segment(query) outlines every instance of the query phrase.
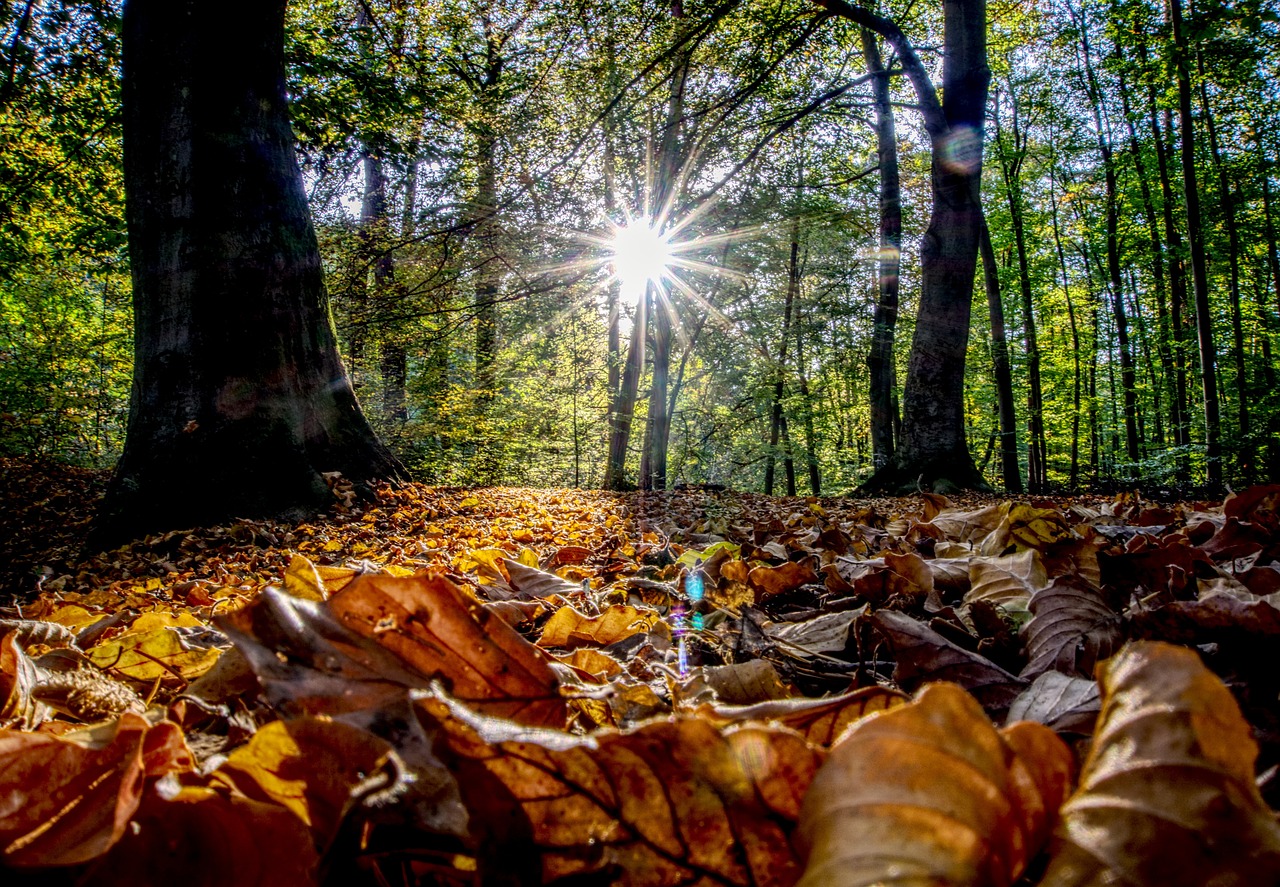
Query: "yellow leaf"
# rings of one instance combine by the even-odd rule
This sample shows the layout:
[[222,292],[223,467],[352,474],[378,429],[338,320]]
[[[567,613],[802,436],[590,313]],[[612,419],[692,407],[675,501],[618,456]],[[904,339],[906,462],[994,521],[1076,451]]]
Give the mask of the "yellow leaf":
[[47,621],[63,625],[72,630],[79,630],[87,627],[102,618],[102,614],[94,614],[81,607],[73,605],[65,605],[58,608],[45,619]]
[[157,678],[176,677],[189,681],[209,670],[216,663],[221,651],[217,649],[184,649],[179,634],[167,628],[160,628],[149,631],[132,632],[94,646],[86,653],[91,661],[98,667],[137,681],[152,681]]
[[608,607],[599,617],[587,617],[570,606],[563,606],[549,619],[538,642],[539,646],[573,647],[591,644],[606,646],[631,635],[650,630],[660,617],[656,612],[623,605]]

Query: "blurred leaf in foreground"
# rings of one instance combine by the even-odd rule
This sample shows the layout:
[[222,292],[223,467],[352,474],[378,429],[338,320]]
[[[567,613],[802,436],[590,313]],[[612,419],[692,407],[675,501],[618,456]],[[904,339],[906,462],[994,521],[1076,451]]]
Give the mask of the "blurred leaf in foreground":
[[1195,651],[1158,642],[1129,644],[1105,666],[1101,679],[1104,702],[1090,754],[1084,765],[1079,788],[1064,806],[1055,846],[1043,887],[1074,887],[1078,885],[1145,885],[1189,884],[1239,887],[1280,884],[1280,827],[1256,789],[1254,769],[1258,749],[1231,693],[1200,661]]

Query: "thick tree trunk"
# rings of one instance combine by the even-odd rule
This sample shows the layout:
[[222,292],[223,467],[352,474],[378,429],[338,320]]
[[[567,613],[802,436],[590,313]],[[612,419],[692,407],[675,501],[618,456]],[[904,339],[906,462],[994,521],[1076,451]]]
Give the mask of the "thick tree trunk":
[[984,221],[982,228],[980,250],[984,273],[984,281],[991,323],[993,368],[996,386],[1002,475],[1006,492],[1021,493],[1023,489],[1017,451],[1016,417],[1009,356],[996,260],[988,229]]
[[877,274],[878,299],[874,310],[872,342],[868,360],[870,379],[869,402],[873,465],[877,470],[890,462],[894,450],[897,415],[894,343],[899,304],[899,269],[901,258],[901,202],[898,159],[894,116],[890,99],[889,76],[883,65],[875,33],[864,28],[862,32],[864,55],[872,80],[879,175],[879,224],[880,232]]
[[625,472],[626,458],[638,392],[640,377],[643,371],[646,342],[646,322],[649,312],[649,296],[647,291],[638,297],[622,379],[609,409],[613,421],[610,427],[609,450],[603,487],[609,490],[621,491],[629,488]]
[[283,57],[284,0],[128,0],[124,10],[124,122],[127,217],[134,282],[135,368],[127,442],[97,520],[94,543],[111,544],[149,531],[210,523],[233,517],[307,513],[333,500],[322,473],[336,471],[356,482],[399,476],[403,469],[374,435],[362,414],[336,351],[317,245],[294,152],[285,96]]

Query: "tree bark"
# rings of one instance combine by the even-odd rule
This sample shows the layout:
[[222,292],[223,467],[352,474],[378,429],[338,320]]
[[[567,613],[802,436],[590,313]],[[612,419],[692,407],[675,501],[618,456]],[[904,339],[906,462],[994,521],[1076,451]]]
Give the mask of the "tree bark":
[[995,256],[988,229],[984,220],[981,233],[980,251],[983,265],[985,287],[991,323],[993,368],[996,386],[1002,475],[1006,492],[1021,493],[1023,489],[1018,458],[1015,405],[1002,302]]
[[210,523],[237,516],[302,515],[333,501],[323,473],[337,471],[356,483],[401,476],[402,467],[369,429],[335,348],[315,234],[311,224],[288,116],[283,65],[284,0],[128,0],[123,14],[125,175],[130,255],[134,278],[135,366],[127,441],[96,522],[93,544],[106,545],[157,530]]
[[1167,0],[1173,43],[1173,57],[1177,79],[1181,144],[1181,159],[1191,256],[1198,347],[1200,359],[1206,441],[1206,483],[1212,489],[1220,489],[1223,483],[1220,426],[1220,413],[1206,257],[1200,207],[1200,197],[1196,178],[1194,132],[1188,50],[1182,17],[1181,0]]
[[941,492],[964,488],[987,489],[966,444],[963,397],[966,353],[982,216],[980,194],[984,121],[990,72],[986,59],[986,0],[944,0],[944,55],[941,99],[918,55],[896,23],[841,0],[817,0],[822,7],[880,33],[895,47],[905,74],[913,84],[930,141],[932,206],[930,222],[922,242],[922,292],[905,387],[901,435],[893,460],[864,484],[866,490],[913,490],[922,485]]
[[769,448],[766,458],[764,484],[766,495],[773,495],[776,459],[779,452],[779,442],[781,437],[783,446],[781,452],[787,462],[788,495],[795,495],[794,467],[792,463],[783,405],[787,356],[793,306],[799,283],[798,256],[799,252],[798,231],[798,220],[793,223],[788,272],[788,281],[784,304],[783,324],[775,370],[774,385],[771,403],[771,418]]
[[879,174],[879,253],[877,265],[878,299],[874,310],[872,342],[868,360],[870,379],[869,402],[873,466],[878,469],[888,464],[894,451],[897,416],[894,343],[899,304],[899,269],[901,258],[901,200],[898,158],[894,115],[890,99],[889,76],[883,64],[875,33],[864,27],[862,34],[864,55],[872,81]]

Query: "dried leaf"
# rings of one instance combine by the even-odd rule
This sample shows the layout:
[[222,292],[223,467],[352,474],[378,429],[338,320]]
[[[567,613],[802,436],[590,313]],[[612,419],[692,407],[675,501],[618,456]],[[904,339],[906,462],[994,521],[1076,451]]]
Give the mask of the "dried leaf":
[[544,626],[542,634],[538,642],[539,646],[570,648],[586,645],[607,646],[633,635],[649,631],[660,619],[656,611],[621,605],[609,606],[600,616],[587,617],[571,606],[566,605],[557,610]]
[[1065,576],[1058,578],[1031,598],[1030,607],[1033,617],[1021,630],[1029,661],[1020,675],[1024,678],[1032,678],[1049,670],[1092,677],[1095,665],[1112,654],[1124,641],[1119,616],[1107,606],[1100,592],[1075,577]]
[[[795,733],[751,728],[722,732],[694,717],[654,722],[627,733],[602,731],[589,737],[574,737],[558,732],[530,729],[470,714],[456,704],[428,698],[421,703],[424,719],[437,725],[452,755],[473,821],[487,830],[479,875],[483,883],[509,877],[535,883],[591,874],[637,885],[717,884],[790,885],[800,868],[790,840],[803,794],[822,756]],[[526,853],[502,852],[519,840]]]
[[[800,832],[810,852],[801,886],[856,887],[885,884],[934,884],[1008,887],[1018,879],[1050,830],[1051,817],[1066,791],[1072,753],[1049,731],[1037,725],[1021,725],[1014,743],[1004,740],[972,697],[954,684],[931,684],[911,703],[857,722],[835,747],[805,796]],[[1030,749],[1030,758],[1017,752]]]
[[525,724],[563,726],[568,715],[547,656],[496,616],[471,599],[441,575],[421,575],[405,578],[366,574],[355,579],[329,601],[329,609],[342,624],[391,651],[423,676],[442,680],[452,694],[490,715],[512,718]]
[[1015,699],[1008,712],[1008,721],[1028,720],[1043,724],[1060,733],[1072,733],[1084,736],[1091,735],[1102,703],[1095,680],[1069,676],[1056,671],[1047,671],[1036,678],[1032,685]]
[[798,698],[773,701],[744,706],[718,705],[700,710],[704,715],[728,723],[759,721],[776,723],[801,733],[810,743],[829,748],[849,726],[870,714],[881,712],[906,703],[910,698],[904,694],[884,687],[872,686],[827,699]]
[[40,678],[40,671],[24,651],[16,634],[11,632],[0,638],[0,725],[12,725],[25,729],[32,729],[49,717],[49,710],[32,694]]
[[823,614],[801,622],[770,623],[764,626],[766,636],[778,643],[781,649],[789,654],[803,658],[811,658],[814,653],[834,652],[843,651],[847,646],[850,629],[854,621],[865,613],[865,606],[857,609]]
[[258,730],[248,744],[233,751],[228,758],[211,776],[212,783],[224,785],[253,800],[276,804],[290,811],[310,829],[319,848],[325,848],[336,834],[343,817],[353,802],[353,790],[369,775],[378,771],[391,748],[388,743],[363,730],[332,720],[306,717],[289,721],[275,721]]
[[749,571],[747,579],[750,585],[757,590],[759,599],[791,591],[805,584],[817,581],[817,576],[812,567],[807,563],[789,561],[777,567],[759,566]]
[[299,555],[294,555],[286,571],[284,579],[284,587],[287,592],[304,600],[321,601],[326,600],[343,587],[357,575],[357,571],[349,569],[318,565]]
[[968,690],[989,710],[1003,711],[1026,686],[1026,682],[1002,669],[986,658],[957,646],[920,622],[897,611],[880,610],[867,618],[892,644],[896,659],[894,679],[903,688],[911,690],[929,681],[951,681]]
[[729,665],[703,668],[702,675],[707,684],[715,691],[717,699],[727,704],[745,705],[757,702],[787,698],[789,694],[776,669],[766,660],[756,659]]
[[1134,643],[1110,660],[1100,678],[1104,700],[1098,727],[1075,794],[1064,805],[1056,842],[1042,886],[1105,885],[1211,884],[1223,887],[1280,883],[1280,827],[1259,794],[1253,778],[1257,747],[1231,693],[1201,662],[1194,651],[1159,643]]
[[579,594],[582,589],[580,585],[566,580],[557,575],[505,558],[504,563],[509,576],[509,584],[514,590],[527,597],[541,599]]
[[969,561],[970,590],[964,596],[965,604],[980,600],[1008,608],[1025,610],[1033,593],[1046,585],[1048,580],[1040,555],[1037,551],[1029,549],[1012,555],[993,557],[973,556]]
[[153,730],[142,717],[128,712],[116,722],[93,733],[80,733],[78,739],[0,730],[0,772],[5,776],[0,791],[0,860],[15,867],[80,864],[104,853],[122,836],[141,799],[144,778],[189,768],[190,761],[177,726],[164,722]]
[[184,887],[223,887],[227,885],[305,885],[314,883],[319,861],[308,829],[292,814],[278,805],[258,802],[206,788],[185,787],[168,800],[153,791],[147,792],[122,840],[92,868],[83,883],[91,887],[138,887],[142,885],[180,884]]

